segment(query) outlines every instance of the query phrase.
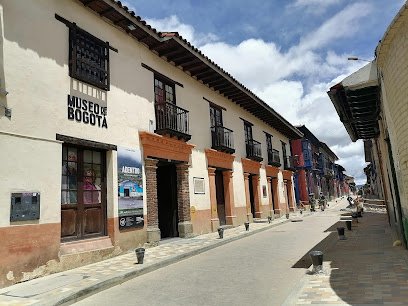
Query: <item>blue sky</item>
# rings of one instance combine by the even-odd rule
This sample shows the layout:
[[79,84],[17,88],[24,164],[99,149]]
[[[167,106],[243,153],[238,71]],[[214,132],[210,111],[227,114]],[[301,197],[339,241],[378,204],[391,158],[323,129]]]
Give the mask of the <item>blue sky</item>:
[[159,31],[177,31],[184,37],[274,108],[294,125],[304,124],[322,141],[326,142],[338,156],[347,173],[355,177],[358,184],[365,183],[363,148],[361,141],[352,144],[326,93],[329,88],[366,63],[347,61],[347,57],[351,55],[366,59],[373,59],[375,48],[392,20],[405,1],[369,0],[354,1],[348,0],[254,0],[250,1],[238,0],[219,0],[215,1],[189,0],[165,1],[126,0],[122,2],[134,11]]

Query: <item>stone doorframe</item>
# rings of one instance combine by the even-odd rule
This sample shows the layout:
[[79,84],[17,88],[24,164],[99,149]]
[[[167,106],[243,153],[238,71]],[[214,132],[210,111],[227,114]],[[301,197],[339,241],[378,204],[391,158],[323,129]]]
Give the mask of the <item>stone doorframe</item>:
[[164,159],[176,162],[182,162],[176,164],[177,178],[178,217],[179,217],[178,229],[180,237],[191,237],[193,230],[191,221],[190,208],[189,179],[189,163],[191,152],[195,146],[181,141],[154,134],[147,132],[139,132],[140,140],[143,146],[144,164],[145,168],[146,186],[147,220],[147,243],[156,244],[161,238],[159,226],[158,215],[157,186],[157,179],[156,175],[158,159]]
[[215,172],[217,167],[218,168],[226,169],[222,171],[223,177],[226,224],[236,226],[237,224],[237,218],[235,214],[234,196],[233,177],[233,162],[236,156],[211,149],[206,149],[205,151],[208,167],[209,183],[210,193],[211,215],[211,230],[216,231],[220,224],[218,216],[216,194]]
[[250,194],[249,185],[249,177],[252,173],[253,176],[252,179],[252,183],[254,199],[255,214],[255,218],[260,218],[264,217],[262,211],[261,207],[261,203],[260,180],[260,171],[261,163],[245,158],[241,159],[244,175],[244,181],[245,187],[246,201],[247,219],[249,222],[253,222],[253,216],[251,212]]
[[[275,216],[279,218],[282,215],[279,203],[279,199],[278,178],[278,174],[280,170],[279,168],[274,166],[268,165],[266,165],[265,168],[267,179],[268,184],[269,203],[270,209],[269,216],[271,216],[274,220]],[[273,204],[275,204],[275,208],[274,206]]]
[[295,207],[293,199],[294,197],[293,183],[292,180],[293,172],[288,170],[283,170],[282,172],[284,181],[286,181],[287,191],[288,189],[288,204],[290,213],[295,211]]

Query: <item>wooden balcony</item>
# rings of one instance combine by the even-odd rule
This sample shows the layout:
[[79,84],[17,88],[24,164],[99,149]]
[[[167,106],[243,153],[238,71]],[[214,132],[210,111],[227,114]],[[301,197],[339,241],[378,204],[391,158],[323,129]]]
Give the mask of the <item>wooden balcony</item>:
[[165,136],[174,137],[187,141],[191,139],[191,135],[189,133],[189,111],[179,107],[171,103],[166,102],[162,103],[155,103],[156,124],[156,128],[155,133]]
[[273,150],[268,150],[268,164],[272,166],[279,167],[281,166],[280,155],[279,156],[279,151],[275,149],[271,149]]
[[227,153],[232,154],[235,152],[233,139],[233,131],[227,128],[220,126],[213,126],[212,128],[211,126],[212,145],[212,149],[223,152]]
[[292,156],[287,156],[285,157],[284,155],[284,169],[286,170],[295,171],[294,161],[294,157]]
[[261,147],[261,143],[252,139],[246,141],[246,150],[247,158],[255,161],[259,161],[259,162],[263,160],[262,156]]

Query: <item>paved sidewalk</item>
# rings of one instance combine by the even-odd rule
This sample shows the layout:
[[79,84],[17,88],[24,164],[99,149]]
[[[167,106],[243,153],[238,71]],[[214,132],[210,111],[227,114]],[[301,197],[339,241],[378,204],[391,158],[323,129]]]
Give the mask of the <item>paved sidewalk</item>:
[[[266,221],[259,223],[250,223],[250,229],[247,233],[244,226],[224,230],[224,239],[218,239],[218,233],[211,233],[188,239],[175,239],[161,243],[158,247],[147,248],[143,265],[138,265],[134,251],[104,261],[40,278],[0,289],[0,305],[60,305],[66,303],[72,303],[79,299],[121,283],[142,274],[152,271],[227,243],[259,232],[290,221],[284,217],[274,220],[270,224]],[[310,213],[299,214],[291,214],[291,219],[297,221]]]
[[[385,211],[376,209],[366,210],[362,218],[359,218],[359,223],[353,227],[351,232],[346,230],[346,240],[339,240],[330,248],[324,252],[323,274],[310,274],[311,268],[299,285],[297,290],[288,298],[286,305],[304,305],[308,304],[321,305],[408,305],[408,258],[407,251],[402,247],[393,247],[393,240]],[[336,232],[336,225],[330,229]]]

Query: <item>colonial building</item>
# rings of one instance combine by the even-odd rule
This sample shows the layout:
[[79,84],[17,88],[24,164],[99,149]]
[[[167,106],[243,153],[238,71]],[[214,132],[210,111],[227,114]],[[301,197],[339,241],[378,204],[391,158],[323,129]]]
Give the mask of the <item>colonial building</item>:
[[289,142],[303,134],[243,85],[176,33],[159,33],[118,1],[105,0],[27,1],[3,1],[0,5],[0,104],[4,111],[0,112],[0,156],[2,163],[0,194],[0,234],[3,238],[0,250],[0,287],[9,284],[99,260],[147,243],[154,244],[167,237],[188,237],[214,231],[221,225],[237,226],[256,218],[277,217],[295,210],[292,170]]
[[406,52],[406,36],[408,32],[408,6],[404,4],[387,29],[375,51],[375,59],[331,88],[328,93],[350,137],[354,141],[361,139],[368,141],[366,145],[366,158],[370,158],[371,166],[367,170],[370,186],[386,203],[390,223],[405,246],[408,235],[408,167],[408,153],[407,149],[408,131],[406,125],[407,121],[405,115],[408,111],[408,105],[406,101],[408,76],[408,56]]
[[317,199],[321,191],[329,198],[341,197],[344,193],[344,178],[342,172],[346,170],[341,166],[333,162],[338,159],[334,152],[324,143],[319,140],[305,125],[296,127],[305,135],[300,139],[292,140],[291,143],[292,152],[295,158],[295,166],[296,170],[294,178],[295,182],[296,198],[298,203],[309,203],[309,195],[313,195]]

